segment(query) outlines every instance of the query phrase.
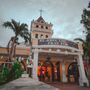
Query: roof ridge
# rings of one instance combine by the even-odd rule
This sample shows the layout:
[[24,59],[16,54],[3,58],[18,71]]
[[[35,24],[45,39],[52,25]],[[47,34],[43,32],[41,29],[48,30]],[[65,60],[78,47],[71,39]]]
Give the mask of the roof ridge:
[[37,20],[39,22],[45,22],[45,21],[41,15]]

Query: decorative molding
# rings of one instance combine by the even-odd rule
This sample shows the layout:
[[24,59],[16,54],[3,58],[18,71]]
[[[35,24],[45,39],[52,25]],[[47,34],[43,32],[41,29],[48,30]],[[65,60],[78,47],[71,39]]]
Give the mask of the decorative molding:
[[72,47],[59,45],[34,45],[31,47],[36,48],[56,48],[60,49],[60,48],[64,49],[68,49],[80,52],[84,51],[82,50],[80,50]]
[[64,52],[66,51],[62,52],[64,51],[59,52],[55,51],[43,50],[38,50],[40,49],[37,50],[33,49],[32,52],[36,52],[36,51],[40,53],[40,52],[49,53],[61,54],[68,55],[79,55],[80,53],[79,52],[75,53],[74,51],[74,53],[70,52]]

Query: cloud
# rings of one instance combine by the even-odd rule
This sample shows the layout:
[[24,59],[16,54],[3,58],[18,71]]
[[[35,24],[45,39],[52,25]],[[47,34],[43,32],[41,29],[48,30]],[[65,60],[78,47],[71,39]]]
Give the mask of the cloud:
[[30,27],[30,24],[33,19],[37,19],[39,16],[39,10],[42,9],[44,10],[43,15],[43,16],[47,22],[49,22],[53,23],[54,34],[53,37],[58,37],[62,38],[71,39],[78,37],[76,36],[84,38],[84,34],[82,32],[83,27],[82,26],[80,23],[82,11],[83,11],[83,8],[86,8],[88,5],[89,0],[54,0],[56,1],[48,0],[0,0],[0,43],[3,42],[5,42],[7,45],[7,42],[13,34],[14,33],[10,31],[12,30],[6,30],[6,29],[2,27],[2,23],[8,20],[11,20],[12,18],[18,21],[27,23]]

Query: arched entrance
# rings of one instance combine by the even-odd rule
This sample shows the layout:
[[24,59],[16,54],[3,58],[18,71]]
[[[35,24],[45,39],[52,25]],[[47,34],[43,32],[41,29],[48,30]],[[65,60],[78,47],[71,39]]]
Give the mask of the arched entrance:
[[54,76],[55,78],[54,71],[54,66],[52,62],[48,60],[47,59],[44,63],[44,65],[46,68],[45,77],[47,80],[45,81],[54,81],[55,80]]
[[79,72],[77,62],[72,62],[68,67],[68,72],[67,70],[68,74],[67,76],[68,78],[68,82],[71,82],[78,83],[79,77]]
[[44,62],[39,62],[38,67],[38,77],[40,81],[46,81],[44,82],[54,81],[55,79],[54,70],[54,66],[52,62],[50,61],[50,57],[48,55],[46,59]]
[[38,66],[38,77],[40,81],[51,82],[58,81],[62,80],[60,78],[60,61],[56,61],[54,62],[52,61],[50,56],[47,56],[46,60],[44,61],[39,61]]

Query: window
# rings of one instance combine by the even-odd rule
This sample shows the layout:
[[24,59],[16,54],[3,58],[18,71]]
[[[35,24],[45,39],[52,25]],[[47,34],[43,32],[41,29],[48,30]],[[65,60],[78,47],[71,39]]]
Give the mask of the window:
[[47,25],[46,28],[47,29],[48,29]]
[[46,38],[48,38],[48,35],[46,35]]
[[36,29],[37,28],[40,26],[36,25]]
[[44,28],[42,25],[41,28]]
[[38,38],[38,34],[35,34],[35,38]]
[[43,21],[40,22],[43,23]]
[[43,34],[42,33],[40,37],[43,38]]

